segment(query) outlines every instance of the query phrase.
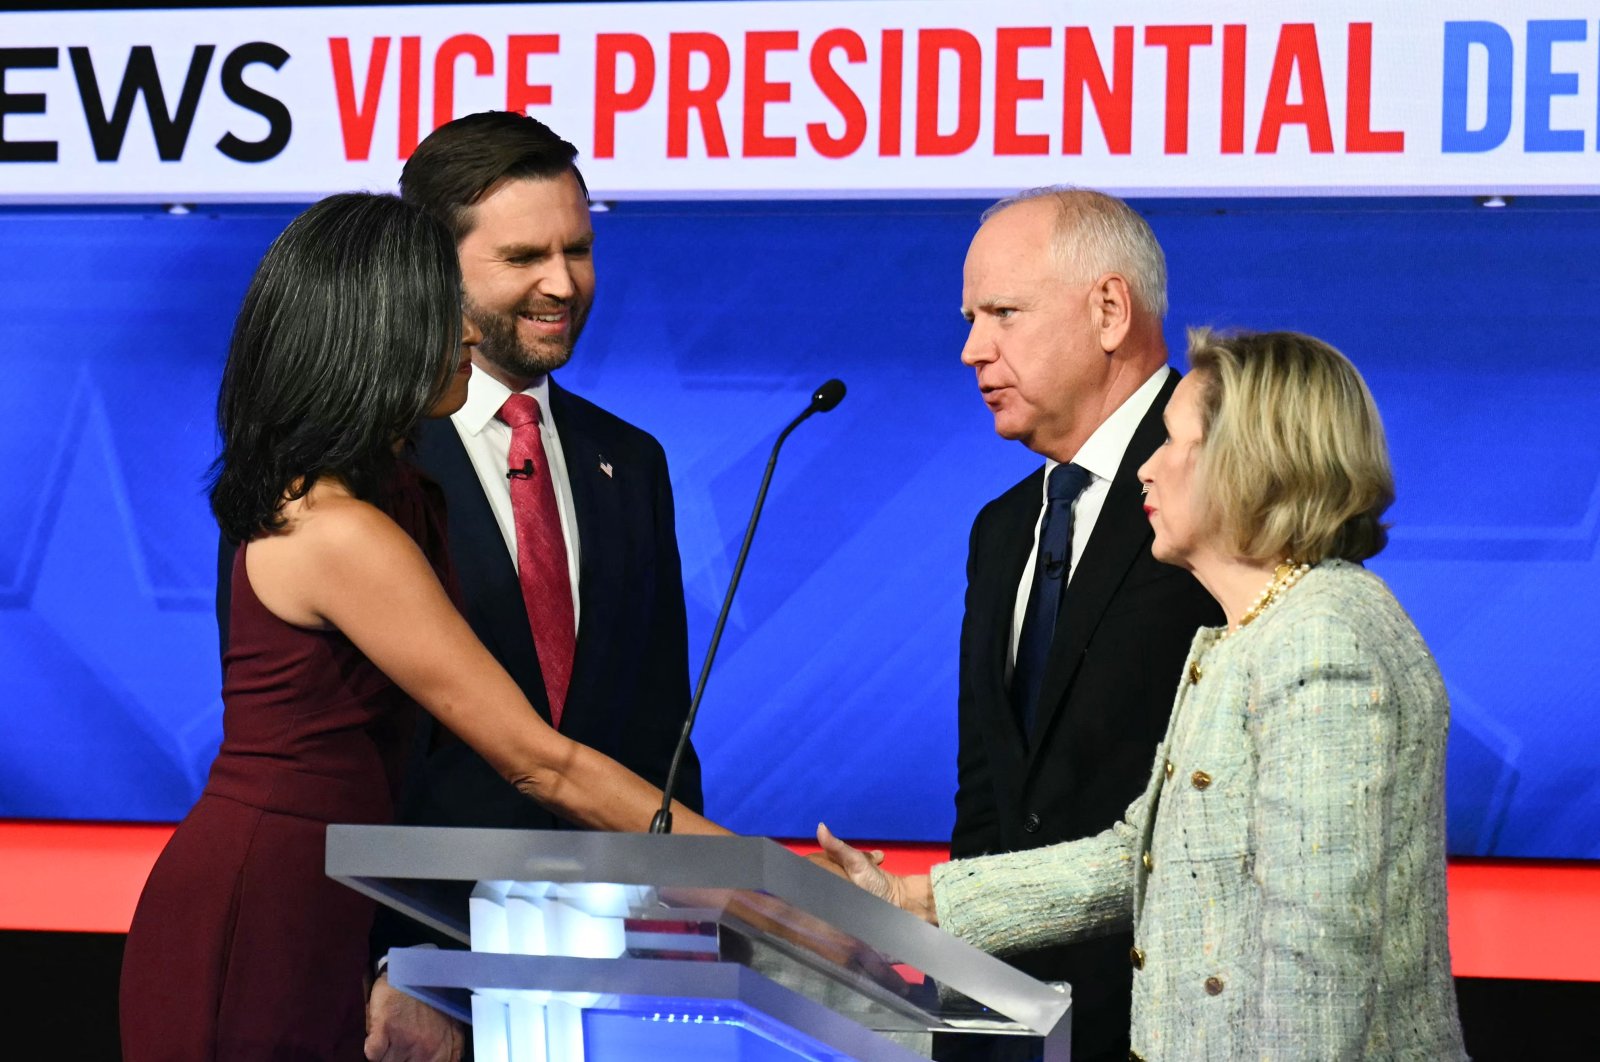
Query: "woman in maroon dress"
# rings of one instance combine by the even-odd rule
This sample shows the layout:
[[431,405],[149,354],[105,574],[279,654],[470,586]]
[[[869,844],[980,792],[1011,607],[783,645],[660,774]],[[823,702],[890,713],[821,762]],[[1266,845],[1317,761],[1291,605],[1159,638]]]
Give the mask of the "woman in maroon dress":
[[[210,499],[223,532],[244,543],[234,563],[230,644],[224,663],[224,740],[204,791],[157,861],[141,897],[128,938],[120,988],[124,1060],[361,1059],[365,972],[372,903],[322,873],[327,823],[389,823],[416,703],[429,710],[525,793],[574,821],[600,829],[644,830],[661,798],[659,792],[612,761],[546,726],[454,609],[438,494],[404,457],[405,438],[422,416],[447,416],[464,402],[475,331],[459,312],[461,281],[454,243],[443,225],[395,197],[352,194],[327,198],[294,220],[268,251],[247,293],[232,339],[217,412],[223,446]],[[674,810],[677,832],[722,832],[681,805]]]

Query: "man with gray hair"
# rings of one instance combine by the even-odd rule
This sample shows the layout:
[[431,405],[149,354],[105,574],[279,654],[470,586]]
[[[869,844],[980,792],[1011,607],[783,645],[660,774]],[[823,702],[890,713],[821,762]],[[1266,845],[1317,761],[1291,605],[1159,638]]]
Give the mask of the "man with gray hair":
[[[971,327],[962,352],[1000,434],[1044,457],[1044,466],[982,508],[971,530],[960,654],[958,784],[951,856],[958,858],[1042,847],[1095,834],[1112,825],[1145,785],[1194,631],[1223,621],[1216,604],[1188,573],[1155,561],[1136,470],[1164,440],[1161,414],[1179,378],[1168,362],[1161,324],[1166,311],[1166,260],[1148,224],[1119,198],[1083,189],[1049,187],[1004,200],[986,212],[965,261],[962,310]],[[1072,983],[1074,1062],[1128,1058],[1131,978],[1144,962],[1127,932],[1011,958],[1015,965],[1038,978]],[[950,1044],[941,1058],[1026,1058],[1012,1044]]]

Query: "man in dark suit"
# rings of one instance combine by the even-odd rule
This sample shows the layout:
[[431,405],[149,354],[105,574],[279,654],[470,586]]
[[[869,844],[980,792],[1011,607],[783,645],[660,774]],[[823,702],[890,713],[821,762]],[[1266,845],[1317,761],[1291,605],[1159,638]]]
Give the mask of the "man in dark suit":
[[[689,695],[685,605],[666,457],[655,438],[557,385],[550,375],[569,360],[594,298],[595,272],[587,190],[573,160],[577,150],[534,118],[489,111],[443,125],[420,144],[401,175],[402,195],[443,219],[457,236],[468,314],[481,331],[466,405],[449,420],[425,423],[418,439],[418,461],[446,493],[451,548],[465,615],[481,640],[520,685],[534,709],[568,736],[606,754],[658,786],[663,784],[687,712]],[[566,825],[509,786],[482,759],[428,718],[424,720],[400,818],[410,824],[551,829]],[[449,1058],[464,1036],[448,1019],[378,979],[369,1004],[368,1058]],[[677,797],[697,811],[702,807],[699,765],[691,750],[681,771]]]
[[[1191,639],[1198,626],[1222,622],[1218,607],[1190,575],[1154,560],[1136,470],[1166,438],[1160,416],[1179,376],[1167,366],[1161,326],[1166,307],[1165,259],[1147,223],[1118,199],[1095,192],[1073,189],[1036,191],[991,207],[969,250],[964,269],[963,311],[972,326],[963,353],[1000,433],[1046,458],[1046,465],[982,508],[971,530],[965,612],[960,642],[958,786],[951,854],[957,858],[1034,848],[1093,835],[1114,823],[1147,781]],[[1072,983],[1074,1062],[1128,1057],[1132,934],[1120,935],[1016,957],[1014,964],[1040,979]],[[947,1057],[1011,1058],[1012,1047],[973,1043],[940,1052]]]

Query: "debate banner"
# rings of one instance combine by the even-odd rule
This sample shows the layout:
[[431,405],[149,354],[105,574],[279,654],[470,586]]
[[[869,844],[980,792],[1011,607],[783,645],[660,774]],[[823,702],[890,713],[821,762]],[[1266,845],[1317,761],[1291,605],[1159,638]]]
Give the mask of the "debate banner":
[[536,115],[577,144],[592,192],[607,199],[964,197],[1003,194],[1028,185],[1069,182],[1135,195],[1592,194],[1600,190],[1600,20],[1592,0],[1383,5],[1343,0],[1153,0],[1112,5],[1035,2],[838,2],[669,3],[23,13],[0,14],[0,203],[306,201],[349,188],[392,189],[404,160],[428,131],[455,116],[495,107]]

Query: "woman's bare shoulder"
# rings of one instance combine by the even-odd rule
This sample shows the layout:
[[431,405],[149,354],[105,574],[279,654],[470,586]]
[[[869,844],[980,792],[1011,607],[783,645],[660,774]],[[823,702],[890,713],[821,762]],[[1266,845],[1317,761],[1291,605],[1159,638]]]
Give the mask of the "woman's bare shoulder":
[[285,523],[281,530],[258,541],[286,547],[283,552],[339,555],[354,550],[390,547],[410,540],[394,521],[377,506],[354,496],[343,484],[336,481],[320,481],[303,497],[286,501],[281,510]]
[[305,496],[287,501],[281,510],[284,527],[250,542],[246,555],[247,573],[259,599],[273,613],[290,624],[309,627],[326,627],[326,595],[350,589],[351,584],[380,576],[385,570],[405,569],[397,563],[411,558],[418,550],[411,538],[380,508],[351,494],[341,483],[329,482],[316,484]]

